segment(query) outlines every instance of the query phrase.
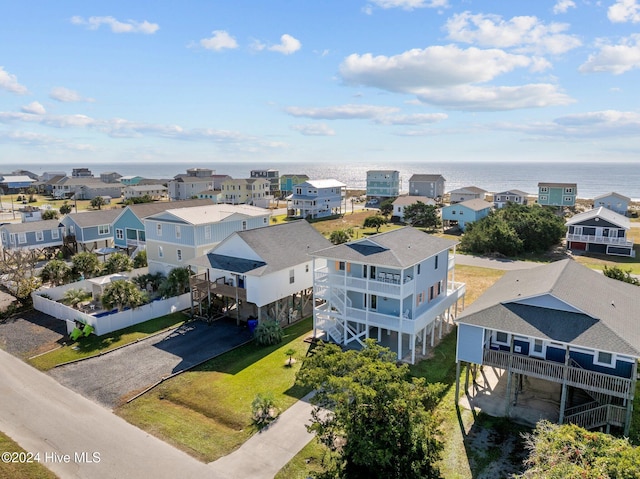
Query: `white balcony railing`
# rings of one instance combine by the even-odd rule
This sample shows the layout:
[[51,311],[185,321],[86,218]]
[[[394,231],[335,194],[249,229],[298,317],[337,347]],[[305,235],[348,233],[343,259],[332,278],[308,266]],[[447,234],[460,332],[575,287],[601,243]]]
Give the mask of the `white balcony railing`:
[[567,233],[566,238],[569,241],[590,243],[603,244],[631,247],[633,246],[633,241],[630,241],[623,237],[611,237],[605,236],[593,235],[571,234]]

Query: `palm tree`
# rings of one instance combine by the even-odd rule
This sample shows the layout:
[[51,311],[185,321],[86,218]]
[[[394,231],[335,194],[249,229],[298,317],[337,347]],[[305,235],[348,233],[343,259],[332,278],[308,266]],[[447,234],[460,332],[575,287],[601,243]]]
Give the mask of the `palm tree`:
[[46,264],[43,268],[40,275],[43,282],[49,282],[54,286],[58,286],[65,283],[71,273],[71,269],[63,260],[53,259]]
[[74,288],[66,291],[63,298],[63,302],[77,309],[78,304],[89,299],[91,297],[91,293],[88,292],[83,289],[78,289]]
[[118,280],[111,283],[105,287],[101,300],[102,306],[106,309],[111,309],[117,307],[120,311],[126,307],[135,308],[145,303],[146,297],[137,287],[134,283],[126,280]]

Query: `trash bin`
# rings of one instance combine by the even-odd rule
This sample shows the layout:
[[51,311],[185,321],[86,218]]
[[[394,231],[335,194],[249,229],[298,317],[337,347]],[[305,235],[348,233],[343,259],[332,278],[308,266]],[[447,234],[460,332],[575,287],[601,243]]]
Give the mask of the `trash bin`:
[[248,322],[248,328],[250,333],[253,334],[258,324],[258,320],[256,319],[249,319]]

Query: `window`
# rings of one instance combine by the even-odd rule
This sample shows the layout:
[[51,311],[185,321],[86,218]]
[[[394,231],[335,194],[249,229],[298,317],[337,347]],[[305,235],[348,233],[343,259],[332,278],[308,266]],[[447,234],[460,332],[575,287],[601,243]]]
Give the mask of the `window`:
[[614,355],[611,353],[599,351],[597,354],[597,357],[595,361],[594,360],[595,364],[598,364],[608,366],[612,366],[614,362]]
[[3,231],[2,234],[2,242],[5,243],[6,243],[7,239],[7,235],[5,231]]
[[52,239],[58,239],[59,237],[59,230],[57,228],[52,230],[51,229],[51,233]]
[[305,272],[308,273],[309,271],[309,266],[307,263],[305,266]]
[[175,228],[175,235],[176,239],[180,239],[181,237],[181,227],[178,225],[176,225]]
[[182,260],[182,251],[181,249],[177,249],[176,251],[176,255],[177,261],[181,262]]
[[548,201],[548,196],[546,195],[541,195],[540,197],[540,201]]
[[439,259],[437,255],[435,257],[435,269],[438,269],[438,259]]
[[36,241],[40,242],[44,241],[44,236],[43,231],[36,231],[35,235],[36,237]]
[[504,344],[508,344],[508,334],[504,332],[496,332],[495,335],[495,342]]
[[541,193],[548,193],[548,187],[541,187],[540,190]]
[[10,242],[11,244],[15,244],[15,234],[11,233],[13,234],[10,234]]
[[99,225],[98,228],[98,234],[101,235],[108,235],[110,232],[110,225],[106,224],[108,225]]
[[247,229],[247,222],[248,221],[244,220],[242,222],[242,229],[243,231]]
[[206,225],[204,229],[204,236],[207,240],[211,239],[211,227],[210,225]]
[[26,235],[26,233],[18,233],[18,242],[19,244],[23,244],[27,242]]
[[116,239],[120,240],[124,239],[124,233],[122,229],[118,228],[117,230],[116,228]]
[[375,279],[376,277],[376,266],[370,266],[369,271],[369,276],[371,279]]
[[565,188],[565,194],[572,194],[573,192],[573,188]]
[[375,295],[371,295],[370,298],[370,309],[373,310],[377,310],[377,296]]
[[543,356],[543,340],[539,339],[535,339],[534,342],[532,352],[533,355]]
[[156,226],[156,233],[158,237],[162,236],[162,224],[158,223]]
[[295,270],[293,269],[292,268],[289,272],[289,280],[290,284],[293,284],[295,281]]
[[419,275],[421,272],[421,264],[418,264],[417,267],[417,274]]
[[162,246],[158,246],[158,256],[159,258],[163,258],[164,257],[163,248]]
[[564,202],[570,202],[574,199],[573,198],[569,196],[565,196],[564,198]]
[[429,289],[429,301],[433,300],[434,296],[434,287],[432,284]]
[[424,292],[421,292],[417,294],[416,299],[416,306],[418,306],[422,304],[424,302],[425,294]]
[[268,219],[269,218],[265,217],[263,219],[263,224],[268,224]]
[[346,263],[342,261],[339,261],[338,264],[338,270],[343,271],[346,269]]

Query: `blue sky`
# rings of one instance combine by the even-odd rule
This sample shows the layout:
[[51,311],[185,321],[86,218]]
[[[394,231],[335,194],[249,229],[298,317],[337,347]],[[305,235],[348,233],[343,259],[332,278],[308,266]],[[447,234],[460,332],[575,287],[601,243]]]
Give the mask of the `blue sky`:
[[447,0],[199,1],[118,1],[100,2],[37,0],[5,3],[0,10],[0,164],[140,162],[169,162],[199,164],[210,162],[360,162],[385,163],[419,161],[638,161],[640,148],[640,0],[468,1]]

